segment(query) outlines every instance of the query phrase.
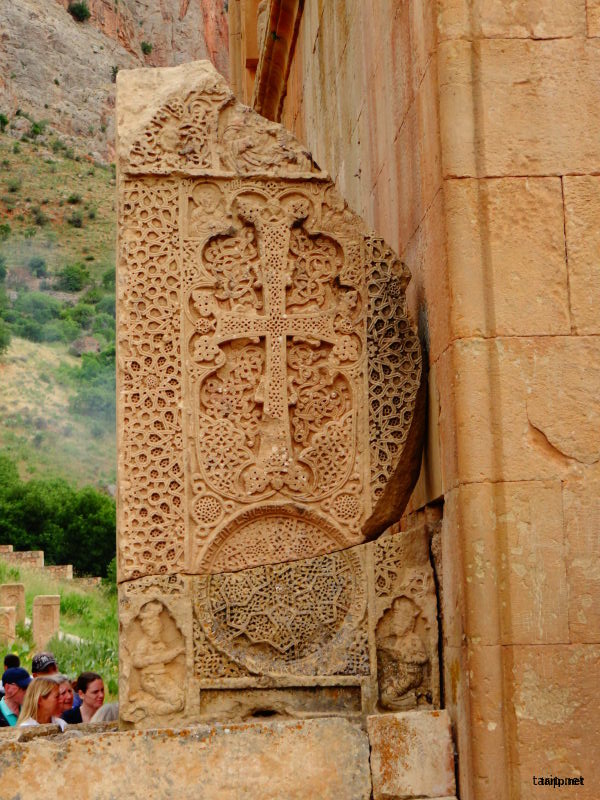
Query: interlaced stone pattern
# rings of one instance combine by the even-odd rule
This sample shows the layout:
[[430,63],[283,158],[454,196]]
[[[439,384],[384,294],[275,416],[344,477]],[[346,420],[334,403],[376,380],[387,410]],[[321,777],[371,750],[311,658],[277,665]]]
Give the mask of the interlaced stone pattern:
[[[329,178],[286,131],[237,103],[222,78],[205,61],[152,74],[163,100],[158,107],[139,70],[119,77],[119,179],[118,366],[119,398],[119,579],[122,585],[123,720],[144,725],[157,716],[193,718],[198,706],[191,687],[251,685],[256,676],[302,683],[317,677],[356,684],[374,679],[376,658],[369,634],[367,599],[370,573],[362,531],[397,466],[412,420],[421,373],[420,346],[406,314],[407,271],[381,239],[365,231],[362,221],[346,207]],[[145,94],[153,114],[128,112],[127,99]],[[141,655],[151,644],[162,656],[150,662]],[[159,685],[178,685],[172,703]]]

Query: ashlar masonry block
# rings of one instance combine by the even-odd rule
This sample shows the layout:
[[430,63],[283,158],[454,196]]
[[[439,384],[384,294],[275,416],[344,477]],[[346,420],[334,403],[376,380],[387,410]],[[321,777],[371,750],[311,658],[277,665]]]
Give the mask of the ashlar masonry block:
[[401,713],[370,716],[367,721],[367,725],[371,750],[371,765],[374,800],[386,800],[390,798],[443,798],[455,794],[454,757],[449,714],[445,711],[414,711]]

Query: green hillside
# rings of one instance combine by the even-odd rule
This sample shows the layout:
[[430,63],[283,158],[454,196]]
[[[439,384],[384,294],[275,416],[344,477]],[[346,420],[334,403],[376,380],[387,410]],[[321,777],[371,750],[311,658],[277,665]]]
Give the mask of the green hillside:
[[30,132],[21,142],[10,136],[11,120],[0,135],[0,406],[0,451],[17,461],[22,477],[62,477],[79,485],[91,484],[106,490],[115,484],[114,364],[115,308],[114,287],[115,241],[115,207],[114,174],[110,166],[95,164],[88,157],[71,152],[55,135],[46,135],[44,123],[29,119]]

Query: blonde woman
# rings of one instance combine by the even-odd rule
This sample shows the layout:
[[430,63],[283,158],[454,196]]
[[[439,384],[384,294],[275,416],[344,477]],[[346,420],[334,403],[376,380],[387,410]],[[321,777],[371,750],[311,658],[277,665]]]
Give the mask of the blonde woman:
[[61,705],[59,697],[59,685],[52,677],[38,676],[30,683],[25,694],[16,726],[32,726],[51,723],[59,725],[62,731],[67,725],[58,715],[61,711]]

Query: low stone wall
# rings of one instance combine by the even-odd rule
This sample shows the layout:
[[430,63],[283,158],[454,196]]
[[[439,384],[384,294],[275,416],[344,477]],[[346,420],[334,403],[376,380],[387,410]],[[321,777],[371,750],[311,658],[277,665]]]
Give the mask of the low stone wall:
[[44,551],[11,551],[1,552],[1,558],[10,564],[35,568],[44,568]]
[[[106,800],[125,796],[130,800],[245,800],[390,800],[420,798],[455,800],[454,753],[447,711],[418,711],[367,717],[367,734],[360,724],[338,717],[249,723],[232,725],[198,725],[181,729],[167,728],[143,731],[116,731],[114,723],[69,726],[64,734],[55,725],[0,729],[0,784],[3,796],[41,800],[61,796]],[[40,770],[44,771],[43,781],[39,780]],[[60,769],[50,768],[59,762]]]
[[280,800],[284,798],[298,800],[368,800],[371,794],[368,739],[366,733],[346,720],[337,718],[303,721],[262,723],[228,726],[200,726],[177,730],[167,729],[106,733],[82,736],[75,730],[60,735],[36,737],[28,741],[0,741],[0,783],[3,797],[25,797],[29,800],[46,800],[51,797],[85,797],[102,800],[125,796],[130,800],[172,800],[234,800],[243,799]]
[[101,585],[102,579],[101,577],[91,577],[88,576],[84,577],[78,577],[72,578],[77,585],[85,587],[92,587]]
[[44,572],[48,574],[49,576],[58,580],[73,580],[73,567],[70,563],[66,565],[46,565],[44,568]]
[[[71,564],[61,565],[45,565],[44,560],[44,551],[13,551],[13,545],[8,544],[0,545],[0,558],[9,564],[13,565],[45,570],[49,577],[58,580],[73,580],[73,567]],[[101,578],[86,578],[81,580],[87,582],[81,585],[97,585],[101,582]]]

